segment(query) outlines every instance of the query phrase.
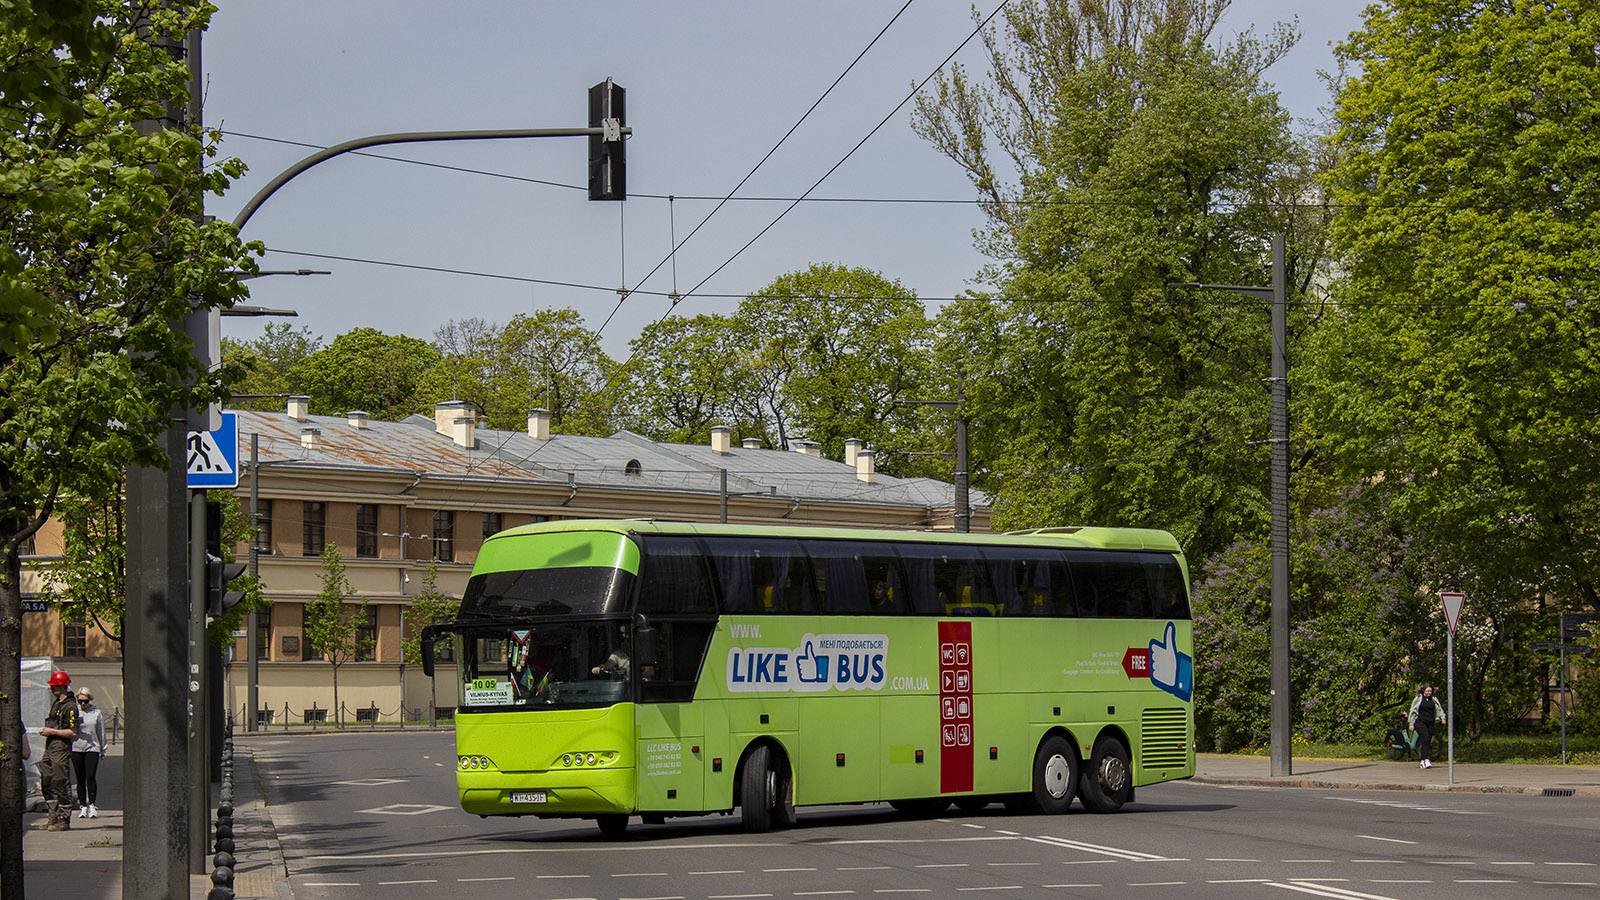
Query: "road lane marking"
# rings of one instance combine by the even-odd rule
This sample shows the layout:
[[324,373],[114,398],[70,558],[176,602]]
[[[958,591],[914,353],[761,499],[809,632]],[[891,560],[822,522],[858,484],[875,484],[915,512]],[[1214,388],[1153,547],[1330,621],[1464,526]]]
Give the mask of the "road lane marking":
[[1014,866],[1037,866],[1042,864],[1037,862],[990,862],[985,864],[993,867]]
[[1357,834],[1356,837],[1371,840],[1401,844],[1414,845],[1420,843],[1416,841],[1390,838],[1385,837],[1361,834]]
[[969,863],[950,863],[948,864],[919,864],[913,867],[920,869],[947,868],[968,867]]
[[817,896],[846,895],[855,894],[854,890],[833,890],[829,891],[800,891],[794,892],[793,896]]
[[1309,884],[1298,882],[1285,883],[1279,882],[1268,882],[1269,886],[1277,887],[1326,897],[1337,898],[1344,900],[1397,900],[1385,895],[1369,894],[1361,892],[1319,884]]
[[1517,882],[1512,879],[1458,879],[1453,883],[1462,884],[1513,884]]
[[769,893],[749,893],[745,894],[708,895],[708,900],[752,900],[752,898],[757,898],[772,897],[773,895]]
[[1052,836],[1025,837],[1026,840],[1132,861],[1154,861],[1169,860],[1169,858],[1154,854],[1099,845]]
[[1260,859],[1238,858],[1206,858],[1206,862],[1235,862],[1242,863],[1246,862],[1253,863],[1259,863]]
[[499,876],[495,877],[485,877],[457,878],[456,882],[479,882],[508,881],[515,880],[515,876]]
[[1164,886],[1179,886],[1186,885],[1188,882],[1180,881],[1164,881],[1162,882],[1130,883],[1126,886],[1135,887]]
[[1283,859],[1279,861],[1285,863],[1300,864],[1313,863],[1334,863],[1333,859]]
[[378,881],[379,886],[405,885],[416,884],[434,884],[438,883],[437,879],[428,879],[424,880]]
[[1264,883],[1270,880],[1266,878],[1245,878],[1243,879],[1227,879],[1209,880],[1205,883],[1220,884],[1245,883]]
[[887,866],[858,866],[856,867],[838,867],[835,871],[864,871],[889,870],[893,867]]
[[818,870],[814,867],[795,867],[793,868],[779,868],[763,869],[762,873],[806,872]]
[[744,870],[712,870],[708,871],[692,871],[687,874],[691,875],[714,875],[737,874],[744,874]]
[[1471,866],[1475,865],[1475,861],[1469,860],[1423,860],[1426,864],[1441,865]]
[[1556,886],[1596,886],[1597,882],[1591,882],[1587,881],[1577,882],[1541,881],[1534,881],[1532,884]]
[[668,877],[669,873],[663,872],[636,872],[632,873],[612,873],[610,877],[618,878],[639,877]]
[[957,888],[958,892],[1002,890],[1022,890],[1022,885],[1006,885],[1004,886],[991,886],[969,887],[963,887]]
[[1575,866],[1592,867],[1597,864],[1590,862],[1564,862],[1552,861],[1544,863],[1547,865],[1558,866]]
[[1490,861],[1488,865],[1511,866],[1530,866],[1536,863],[1529,861]]
[[566,879],[570,878],[577,879],[582,879],[592,877],[587,874],[553,874],[549,875],[537,875],[536,878],[541,879]]
[[1094,883],[1071,883],[1067,884],[1046,884],[1041,886],[1048,889],[1101,888],[1103,884]]
[[1435,883],[1431,880],[1419,879],[1369,879],[1370,883],[1385,884],[1430,884]]
[[1349,862],[1353,864],[1403,864],[1406,860],[1388,859],[1353,859]]

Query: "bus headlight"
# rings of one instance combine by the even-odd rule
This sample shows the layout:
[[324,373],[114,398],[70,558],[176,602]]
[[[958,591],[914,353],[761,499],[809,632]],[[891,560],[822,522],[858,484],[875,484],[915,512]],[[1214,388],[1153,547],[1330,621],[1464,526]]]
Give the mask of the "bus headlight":
[[563,765],[568,766],[572,765],[572,758],[571,754],[563,754],[562,761]]

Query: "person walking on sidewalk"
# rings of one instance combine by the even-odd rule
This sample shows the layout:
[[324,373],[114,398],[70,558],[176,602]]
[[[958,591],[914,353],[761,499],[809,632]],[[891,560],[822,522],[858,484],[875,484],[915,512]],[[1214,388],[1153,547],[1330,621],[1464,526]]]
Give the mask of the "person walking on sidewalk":
[[1409,729],[1415,732],[1417,737],[1417,751],[1421,760],[1420,769],[1432,768],[1432,738],[1435,727],[1446,723],[1446,717],[1433,696],[1434,690],[1432,685],[1425,684],[1420,687],[1408,713]]
[[71,746],[71,759],[77,787],[78,814],[80,818],[98,818],[98,811],[95,803],[97,796],[97,784],[96,777],[99,761],[105,755],[107,748],[101,710],[92,703],[92,692],[86,687],[77,691],[77,699],[81,720],[77,730],[78,736]]
[[73,805],[71,780],[72,776],[70,747],[78,736],[80,713],[70,688],[70,677],[63,671],[56,671],[50,676],[48,684],[53,697],[52,705],[39,732],[45,739],[45,749],[39,764],[42,790],[48,805],[49,818],[44,830],[61,831],[70,829],[70,811]]

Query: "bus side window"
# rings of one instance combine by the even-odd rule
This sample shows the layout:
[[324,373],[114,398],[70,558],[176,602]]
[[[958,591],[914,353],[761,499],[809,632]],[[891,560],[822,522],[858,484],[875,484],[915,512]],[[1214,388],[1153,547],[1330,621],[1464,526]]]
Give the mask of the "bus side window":
[[865,614],[870,612],[870,589],[863,562],[863,555],[874,551],[875,547],[848,541],[809,540],[802,542],[811,563],[821,612],[828,614]]
[[692,537],[649,535],[641,543],[642,556],[639,612],[647,614],[714,614],[717,609],[706,558],[697,539]]
[[1152,600],[1146,570],[1147,554],[1121,553],[1095,550],[1072,553],[1070,565],[1081,614],[1088,616],[1111,618],[1146,618],[1152,616]]

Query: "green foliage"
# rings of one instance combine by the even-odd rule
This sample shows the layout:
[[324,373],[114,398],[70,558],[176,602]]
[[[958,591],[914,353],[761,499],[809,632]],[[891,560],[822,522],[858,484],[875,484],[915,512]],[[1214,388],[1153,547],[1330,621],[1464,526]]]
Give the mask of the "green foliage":
[[455,616],[461,602],[443,593],[437,586],[438,560],[432,560],[429,565],[427,573],[422,582],[421,590],[414,596],[405,611],[405,633],[402,639],[403,660],[406,664],[415,666],[422,664],[421,639],[422,630],[428,625],[450,622]]
[[394,421],[416,412],[432,413],[432,408],[423,389],[442,357],[426,341],[401,335],[389,335],[372,328],[358,328],[335,337],[332,343],[311,353],[291,366],[284,379],[292,392],[310,396],[310,412],[320,415],[342,415],[351,410],[364,410],[374,418]]
[[[970,366],[976,455],[992,473],[978,482],[999,496],[999,527],[1088,522],[1170,529],[1200,559],[1266,521],[1268,392],[1261,381],[1270,360],[1267,310],[1226,295],[1174,295],[1169,282],[1267,284],[1264,251],[1271,233],[1296,233],[1295,289],[1314,267],[1317,233],[1292,206],[1310,184],[1311,158],[1289,133],[1288,116],[1258,75],[1293,39],[1281,29],[1266,46],[1247,36],[1218,50],[1210,37],[1225,4],[1103,0],[1078,4],[1021,3],[1008,8],[1003,32],[988,34],[988,80],[975,84],[960,68],[918,101],[917,131],[968,171],[992,218],[983,246],[999,262],[987,273],[1010,301],[997,310],[989,299],[961,301],[940,317],[956,344],[984,363]],[[1007,185],[989,147],[1003,149],[1018,173],[1015,185]]]
[[1600,365],[1594,355],[1600,331],[1600,250],[1594,237],[1600,229],[1600,133],[1591,126],[1600,116],[1600,6],[1576,0],[1484,4],[1453,0],[1418,0],[1369,10],[1366,26],[1338,51],[1361,72],[1339,94],[1331,195],[1341,206],[1333,235],[1348,261],[1350,279],[1308,352],[1308,433],[1344,482],[1377,479],[1387,503],[1426,527],[1450,550],[1458,569],[1440,583],[1474,582],[1476,600],[1504,612],[1548,594],[1567,608],[1597,609],[1595,546],[1600,545],[1600,453],[1593,413],[1600,405]]
[[[236,367],[242,375],[230,385],[230,394],[289,394],[297,392],[291,387],[290,373],[294,367],[322,348],[322,341],[303,326],[296,331],[288,323],[268,323],[260,336],[249,342],[237,341],[224,336],[222,340],[222,358]],[[263,398],[259,399],[230,399],[228,407],[236,409],[271,410],[284,408],[283,398]]]
[[362,626],[367,614],[369,599],[357,596],[346,575],[346,568],[336,544],[328,543],[323,551],[320,578],[323,585],[316,597],[305,604],[304,617],[304,636],[307,646],[331,665],[336,717],[342,713],[338,692],[338,670],[348,662],[369,658],[374,649],[371,639],[363,632]]

